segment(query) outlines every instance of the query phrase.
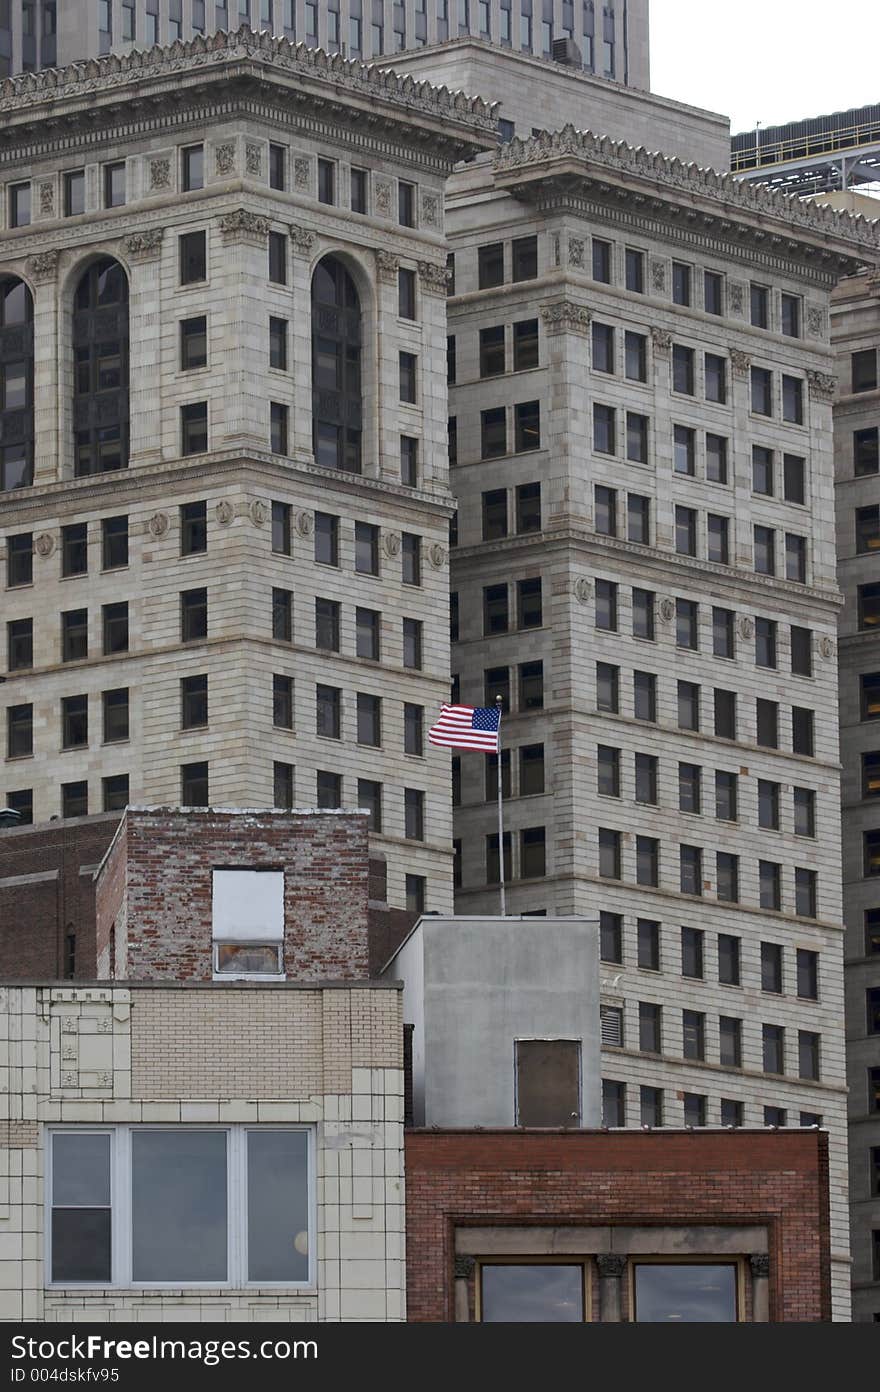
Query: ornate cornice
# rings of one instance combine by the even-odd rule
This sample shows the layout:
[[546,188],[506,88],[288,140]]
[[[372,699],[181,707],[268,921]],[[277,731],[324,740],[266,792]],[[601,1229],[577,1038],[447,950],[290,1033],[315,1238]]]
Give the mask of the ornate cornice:
[[157,256],[160,252],[164,234],[164,228],[154,228],[141,232],[132,234],[124,238],[123,244],[126,252],[130,257],[145,259],[152,256]]
[[[640,201],[635,180],[651,185],[641,202],[659,199],[666,205],[673,201],[682,204],[682,192],[704,198],[721,215],[740,218],[744,213],[760,219],[761,226],[753,235],[770,245],[774,240],[774,221],[778,225],[780,245],[798,231],[838,240],[838,247],[825,247],[825,255],[841,254],[852,257],[867,251],[880,259],[880,223],[776,191],[767,186],[738,180],[731,175],[689,163],[587,131],[578,131],[570,124],[555,133],[543,131],[525,141],[517,138],[497,148],[492,161],[496,176],[523,175],[537,176],[545,190],[548,167],[558,163],[570,171],[573,161],[582,167],[574,172],[586,178],[609,170],[629,177],[628,198]],[[700,210],[684,206],[682,215],[700,221]],[[790,250],[800,249],[796,242]]]
[[583,336],[588,335],[592,318],[591,311],[585,307],[566,300],[541,305],[539,311],[547,334],[570,332]]
[[218,32],[208,37],[197,36],[190,41],[70,64],[63,69],[48,69],[7,79],[0,84],[0,113],[11,114],[68,97],[93,97],[154,77],[180,79],[190,73],[196,74],[208,67],[216,71],[225,65],[246,61],[263,69],[301,78],[309,78],[376,103],[397,107],[411,115],[431,116],[469,128],[473,137],[483,131],[495,134],[498,105],[379,66],[348,59],[262,32],[255,33],[244,25],[234,33]]
[[268,235],[270,224],[268,218],[244,209],[239,209],[220,217],[219,222],[220,231],[223,236],[230,239],[250,240],[263,243]]

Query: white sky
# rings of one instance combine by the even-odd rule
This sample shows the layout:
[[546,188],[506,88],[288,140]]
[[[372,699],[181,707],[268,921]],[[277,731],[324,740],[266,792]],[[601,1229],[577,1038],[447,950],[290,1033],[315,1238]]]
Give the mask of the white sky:
[[729,115],[733,133],[754,128],[759,121],[764,126],[880,102],[880,3],[876,0],[651,0],[651,88],[655,93]]

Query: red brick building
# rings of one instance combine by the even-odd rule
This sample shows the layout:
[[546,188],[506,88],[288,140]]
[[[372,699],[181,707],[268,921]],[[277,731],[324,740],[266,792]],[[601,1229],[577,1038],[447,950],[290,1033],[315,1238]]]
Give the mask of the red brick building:
[[643,1132],[409,1131],[406,1137],[408,1318],[412,1321],[524,1320],[683,1321],[822,1321],[830,1319],[830,1257],[827,1134],[820,1131],[662,1131]]

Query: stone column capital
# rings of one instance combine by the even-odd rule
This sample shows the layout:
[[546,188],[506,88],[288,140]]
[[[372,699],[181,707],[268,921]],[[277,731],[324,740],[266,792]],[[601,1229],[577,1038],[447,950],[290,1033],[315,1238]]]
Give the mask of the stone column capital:
[[751,1272],[753,1279],[769,1279],[770,1271],[770,1259],[769,1254],[763,1253],[758,1254],[750,1254],[749,1261]]
[[624,1255],[612,1253],[603,1253],[596,1256],[597,1267],[600,1278],[620,1278],[624,1275],[627,1264],[627,1259]]
[[472,1256],[466,1255],[455,1255],[454,1260],[454,1276],[455,1280],[469,1280],[473,1275],[475,1268],[475,1260]]

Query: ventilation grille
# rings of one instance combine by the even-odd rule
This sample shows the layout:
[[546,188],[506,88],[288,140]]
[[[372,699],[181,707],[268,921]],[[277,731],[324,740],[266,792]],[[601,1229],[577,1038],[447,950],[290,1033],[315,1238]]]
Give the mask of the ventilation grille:
[[623,1007],[601,1005],[600,1010],[601,1044],[608,1046],[616,1046],[621,1047],[623,1043]]

